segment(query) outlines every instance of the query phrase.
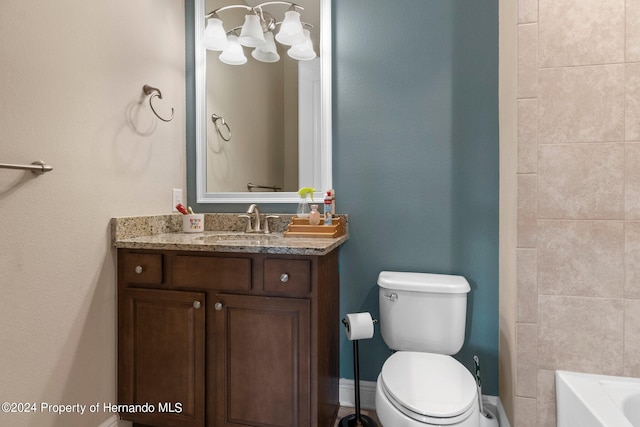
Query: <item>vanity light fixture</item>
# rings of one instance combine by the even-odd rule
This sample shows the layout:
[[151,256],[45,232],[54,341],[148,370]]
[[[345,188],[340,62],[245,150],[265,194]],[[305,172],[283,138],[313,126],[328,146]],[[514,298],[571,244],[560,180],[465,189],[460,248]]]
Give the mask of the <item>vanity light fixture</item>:
[[[222,62],[232,65],[241,65],[247,62],[242,46],[253,48],[252,57],[260,62],[277,62],[280,58],[274,41],[289,47],[287,54],[292,58],[298,60],[311,60],[317,56],[314,50],[309,31],[303,27],[310,24],[302,23],[299,11],[305,9],[294,3],[283,1],[268,1],[255,6],[241,5],[230,5],[219,8],[205,15],[207,24],[202,41],[203,46],[208,50],[223,51],[219,58]],[[248,11],[242,26],[228,32],[224,28],[218,13],[232,8],[242,8]],[[289,9],[285,13],[283,21],[279,22],[275,20],[271,14],[263,10],[263,7],[269,5],[288,5]],[[274,31],[278,25],[280,29],[274,36]],[[240,34],[235,33],[240,28]]]

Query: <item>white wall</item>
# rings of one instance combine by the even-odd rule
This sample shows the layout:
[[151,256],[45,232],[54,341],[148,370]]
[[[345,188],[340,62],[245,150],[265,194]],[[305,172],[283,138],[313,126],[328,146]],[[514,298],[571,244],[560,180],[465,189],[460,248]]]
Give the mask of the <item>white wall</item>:
[[[54,167],[51,173],[37,177],[29,172],[0,170],[0,402],[27,402],[61,404],[116,402],[116,299],[115,252],[110,243],[109,222],[112,216],[169,213],[171,188],[185,188],[184,2],[175,0],[62,0],[36,3],[19,0],[1,0],[0,13],[0,163],[29,163],[40,158]],[[23,426],[95,426],[114,415],[100,411],[94,414],[59,416],[48,414],[0,414],[0,425]],[[175,107],[175,119],[168,124],[153,118],[147,104],[140,104],[144,83],[161,88],[164,100],[156,100],[159,111]]]

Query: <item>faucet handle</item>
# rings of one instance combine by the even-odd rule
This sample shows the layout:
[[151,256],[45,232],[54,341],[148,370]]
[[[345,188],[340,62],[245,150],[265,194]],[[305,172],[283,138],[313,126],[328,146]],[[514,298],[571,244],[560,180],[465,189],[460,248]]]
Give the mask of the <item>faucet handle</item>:
[[268,215],[265,217],[264,228],[264,234],[270,234],[271,232],[269,226],[269,219],[274,218],[272,219],[276,219],[280,217],[276,215]]
[[245,233],[249,233],[253,231],[251,225],[251,216],[246,214],[241,214],[237,216],[239,217],[237,218],[246,218],[247,220],[246,226]]

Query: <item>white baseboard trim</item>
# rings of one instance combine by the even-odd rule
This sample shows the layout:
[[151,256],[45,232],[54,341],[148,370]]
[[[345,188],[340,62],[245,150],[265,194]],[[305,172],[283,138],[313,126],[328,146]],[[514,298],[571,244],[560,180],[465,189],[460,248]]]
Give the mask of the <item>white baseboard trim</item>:
[[[355,407],[355,381],[350,379],[340,378],[339,383],[339,401],[341,406],[348,407]],[[360,404],[361,408],[375,410],[376,382],[368,381],[360,381]],[[495,408],[497,415],[500,427],[510,427],[510,425],[499,397],[497,396],[483,395],[483,402]]]
[[[339,383],[339,400],[341,406],[350,407],[355,407],[355,381],[350,379],[340,378]],[[375,402],[376,382],[368,381],[360,381],[360,406],[364,409],[375,409]]]
[[118,416],[119,415],[115,414],[100,424],[98,427],[131,427],[132,423],[127,421],[121,421]]
[[113,415],[99,425],[98,427],[119,427],[119,418],[117,415]]
[[498,420],[500,427],[511,427],[508,419],[504,410],[504,408],[499,397],[497,396],[483,395],[483,404],[487,404],[491,406],[496,409]]

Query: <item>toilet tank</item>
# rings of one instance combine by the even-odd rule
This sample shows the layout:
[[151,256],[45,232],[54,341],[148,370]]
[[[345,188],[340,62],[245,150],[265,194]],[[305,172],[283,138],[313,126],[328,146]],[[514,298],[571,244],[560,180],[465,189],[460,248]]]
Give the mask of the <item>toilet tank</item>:
[[471,287],[463,276],[424,273],[400,272],[382,271],[378,278],[379,293],[380,325],[382,337],[389,348],[398,351],[416,351],[452,355],[457,353],[463,345],[465,334],[467,295]]

